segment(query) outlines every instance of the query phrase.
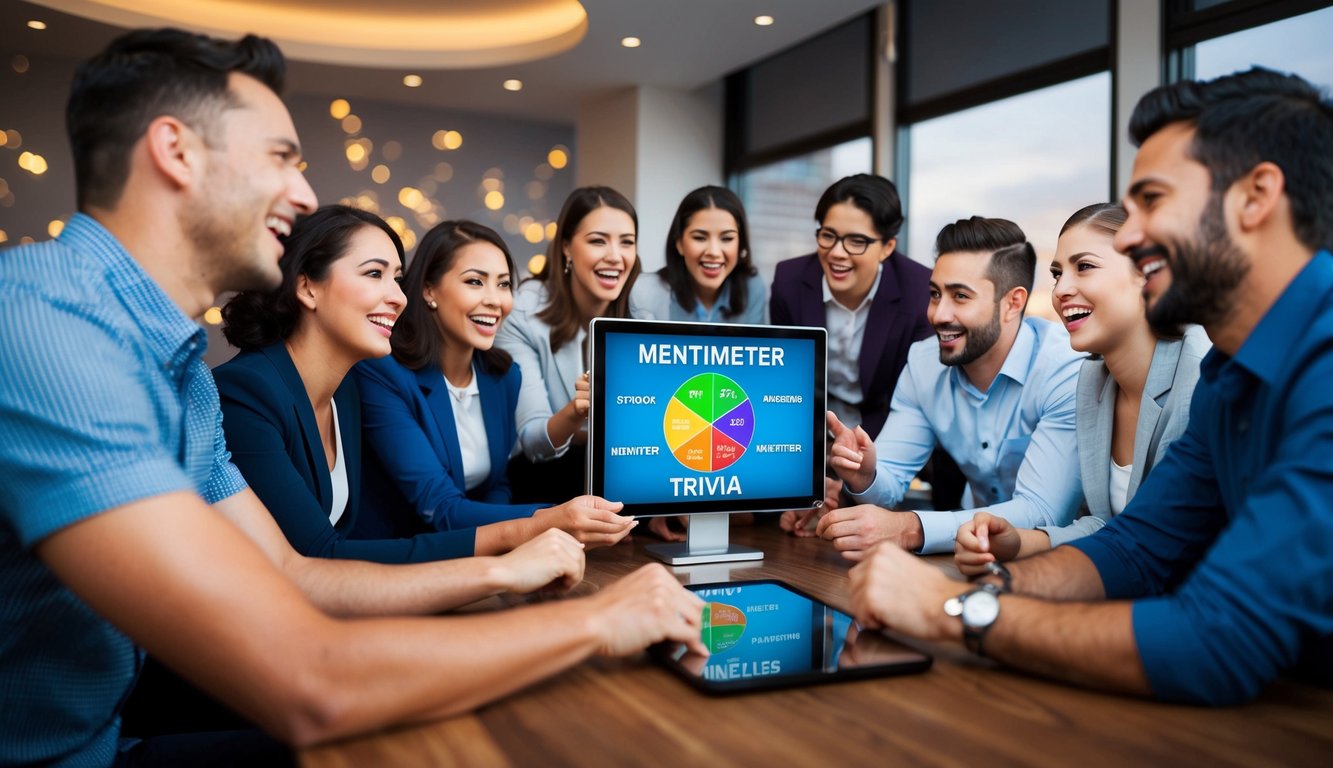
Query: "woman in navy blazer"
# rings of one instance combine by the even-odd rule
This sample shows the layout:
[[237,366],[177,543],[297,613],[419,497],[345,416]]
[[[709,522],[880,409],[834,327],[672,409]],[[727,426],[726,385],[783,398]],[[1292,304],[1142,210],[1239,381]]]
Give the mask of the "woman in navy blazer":
[[965,574],[982,573],[989,561],[1029,556],[1095,532],[1130,502],[1144,478],[1166,453],[1169,445],[1185,431],[1201,361],[1211,345],[1200,327],[1162,331],[1149,325],[1142,293],[1145,279],[1131,260],[1113,250],[1113,239],[1127,217],[1121,205],[1108,203],[1088,206],[1075,213],[1063,226],[1051,270],[1055,283],[1051,301],[1069,332],[1072,348],[1093,354],[1080,368],[1077,395],[1078,456],[1088,513],[1065,526],[1044,526],[1038,529],[1016,529],[1005,520],[982,512],[961,527],[956,542],[956,562]]
[[608,544],[620,540],[634,525],[614,513],[622,506],[587,495],[554,507],[538,504],[513,504],[505,469],[517,438],[515,414],[521,382],[520,370],[507,353],[494,346],[495,336],[513,306],[514,263],[502,239],[492,229],[470,221],[446,221],[433,228],[423,237],[404,279],[404,289],[412,299],[392,334],[392,357],[364,361],[355,368],[362,395],[364,435],[383,472],[372,473],[367,482],[381,502],[368,509],[358,532],[453,529],[505,521],[532,527],[534,532],[550,527],[565,529],[586,544]]

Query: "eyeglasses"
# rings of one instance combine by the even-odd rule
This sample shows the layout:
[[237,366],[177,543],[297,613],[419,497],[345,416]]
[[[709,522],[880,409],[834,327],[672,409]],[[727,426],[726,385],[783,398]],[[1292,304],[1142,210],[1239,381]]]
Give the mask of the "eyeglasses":
[[815,233],[817,244],[822,250],[831,251],[840,241],[845,251],[850,255],[859,255],[864,254],[872,243],[881,241],[858,234],[848,234],[840,236],[830,229],[820,228]]

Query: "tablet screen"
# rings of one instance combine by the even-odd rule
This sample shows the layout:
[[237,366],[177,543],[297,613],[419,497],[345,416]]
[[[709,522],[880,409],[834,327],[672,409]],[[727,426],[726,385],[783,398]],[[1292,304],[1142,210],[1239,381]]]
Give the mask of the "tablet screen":
[[676,644],[654,649],[657,657],[693,685],[708,692],[723,693],[923,671],[931,665],[930,656],[903,645],[875,631],[861,631],[850,616],[777,580],[687,586],[706,601],[701,640],[711,653],[707,658],[686,651],[683,645]]

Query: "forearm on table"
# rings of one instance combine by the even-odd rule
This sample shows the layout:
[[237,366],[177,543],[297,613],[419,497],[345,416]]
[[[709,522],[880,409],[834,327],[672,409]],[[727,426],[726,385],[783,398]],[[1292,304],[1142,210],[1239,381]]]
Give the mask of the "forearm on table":
[[1000,616],[984,638],[984,651],[987,656],[1019,669],[1089,687],[1139,695],[1151,694],[1133,632],[1132,605],[1129,601],[1081,603],[1044,601],[1013,595],[1000,597]]
[[331,560],[320,558],[296,558],[285,567],[286,573],[317,606],[335,616],[364,616],[439,613],[505,590],[501,567],[490,557],[473,557],[405,565],[385,565],[355,560]]
[[542,530],[538,522],[531,516],[517,519],[498,522],[477,527],[474,552],[477,556],[497,555],[507,552],[536,536]]
[[1007,564],[1012,577],[1012,589],[1018,594],[1054,600],[1103,600],[1105,596],[1104,586],[1099,573],[1092,561],[1081,551],[1072,547],[1060,547],[1053,550]]

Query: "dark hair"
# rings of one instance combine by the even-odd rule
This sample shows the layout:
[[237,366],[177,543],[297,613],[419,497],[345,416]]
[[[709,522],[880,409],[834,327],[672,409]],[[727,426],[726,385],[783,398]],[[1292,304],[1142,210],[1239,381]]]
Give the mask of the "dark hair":
[[153,120],[163,115],[174,115],[208,139],[220,112],[237,105],[227,85],[231,71],[254,77],[279,94],[285,75],[285,59],[272,41],[252,35],[233,42],[175,29],[135,30],[115,39],[102,53],[81,63],[74,76],[66,112],[66,125],[74,160],[78,209],[91,207],[113,208],[118,202],[128,178],[130,153]]
[[897,235],[903,223],[902,207],[897,189],[892,182],[881,176],[869,174],[856,174],[837,181],[824,192],[817,204],[815,212],[815,222],[822,223],[829,209],[835,204],[849,202],[870,216],[881,239],[886,242]]
[[1062,227],[1059,234],[1063,236],[1067,231],[1077,226],[1085,225],[1109,237],[1114,237],[1123,225],[1127,219],[1127,212],[1121,204],[1112,202],[1088,205],[1072,214]]
[[327,205],[298,220],[284,242],[284,252],[279,261],[283,281],[277,288],[267,291],[247,291],[236,294],[222,309],[222,333],[232,345],[243,350],[257,349],[286,339],[297,329],[303,308],[296,296],[296,279],[302,275],[317,282],[326,278],[331,265],[346,253],[353,235],[363,227],[376,227],[388,236],[402,258],[404,251],[398,235],[378,215],[344,205]]
[[[536,316],[551,327],[550,340],[553,353],[576,337],[581,326],[580,320],[570,287],[571,275],[565,272],[566,262],[564,251],[583,219],[590,213],[602,207],[611,207],[629,214],[637,234],[638,222],[636,210],[626,197],[614,189],[603,186],[588,186],[575,189],[564,202],[557,221],[557,231],[548,248],[546,268],[543,273],[548,293],[548,304]],[[622,292],[608,309],[606,317],[629,318],[629,295],[635,281],[641,270],[641,259],[635,258]]]
[[1030,294],[1035,276],[1036,256],[1034,249],[1019,226],[1010,220],[975,216],[946,225],[936,238],[936,255],[954,252],[990,252],[986,276],[995,285],[996,301],[1016,287],[1022,287]]
[[658,273],[668,282],[675,301],[688,311],[693,311],[697,303],[694,285],[682,255],[676,244],[684,235],[690,218],[699,211],[714,208],[730,213],[736,223],[739,253],[736,267],[723,283],[723,289],[729,290],[728,305],[725,315],[729,317],[742,314],[748,305],[748,281],[744,279],[758,273],[749,253],[748,226],[742,201],[731,190],[717,186],[705,186],[690,192],[681,202],[671,223],[666,242],[665,265]]
[[[412,371],[440,366],[442,351],[442,338],[432,310],[427,307],[423,298],[424,288],[437,284],[456,262],[458,252],[466,245],[483,242],[494,245],[504,256],[511,280],[515,279],[517,269],[510,252],[502,238],[491,228],[469,220],[450,220],[439,223],[425,234],[420,241],[405,274],[402,288],[408,299],[407,306],[395,324],[391,344],[394,358]],[[495,375],[504,375],[512,365],[512,357],[497,345],[488,350],[476,352],[484,369]]]
[[1295,234],[1302,244],[1316,251],[1333,245],[1333,103],[1318,89],[1300,77],[1257,67],[1209,81],[1183,81],[1154,89],[1140,99],[1130,119],[1130,135],[1137,146],[1170,123],[1187,122],[1195,128],[1189,154],[1209,170],[1213,193],[1218,195],[1261,162],[1272,162],[1282,170]]

